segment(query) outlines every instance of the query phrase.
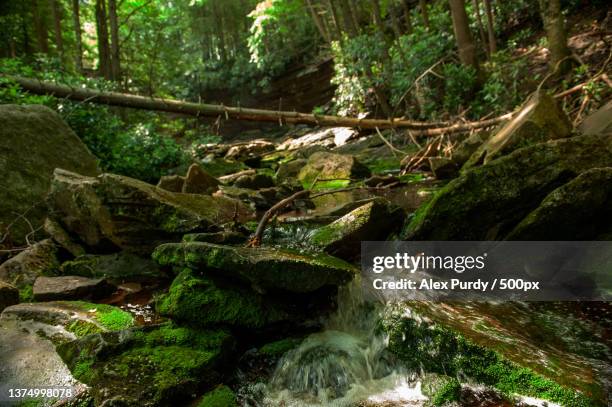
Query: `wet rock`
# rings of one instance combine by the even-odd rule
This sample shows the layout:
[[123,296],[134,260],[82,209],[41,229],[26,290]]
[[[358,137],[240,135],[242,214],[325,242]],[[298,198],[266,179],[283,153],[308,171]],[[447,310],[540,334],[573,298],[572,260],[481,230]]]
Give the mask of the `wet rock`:
[[221,286],[207,277],[198,275],[189,269],[185,269],[176,277],[168,293],[159,302],[157,308],[160,314],[184,323],[202,327],[221,324],[237,327],[253,329],[288,320],[289,315],[275,307],[273,302],[267,302],[264,297],[245,287],[231,286]]
[[256,189],[260,189],[274,187],[274,180],[271,175],[259,173],[258,174],[244,175],[240,176],[234,183],[234,186],[239,188]]
[[89,385],[96,405],[152,406],[187,405],[199,389],[212,387],[220,382],[221,374],[233,352],[234,340],[226,330],[201,330],[165,325],[158,327],[111,332],[90,335],[77,340],[59,345],[57,350],[76,378]]
[[147,256],[158,243],[179,240],[185,233],[210,231],[219,225],[233,220],[246,221],[253,214],[240,202],[224,197],[213,197],[204,195],[173,193],[134,179],[112,174],[104,174],[95,178],[83,176],[58,169],[55,174],[48,200],[52,218],[71,234],[79,237],[81,243],[94,252],[114,252],[121,249],[130,252]]
[[301,170],[306,164],[307,160],[302,158],[298,158],[285,163],[280,164],[276,173],[276,179],[282,182],[282,181],[293,178],[297,178],[298,175]]
[[198,164],[192,164],[189,168],[183,184],[181,192],[195,194],[210,194],[216,191],[220,182],[201,168]]
[[314,232],[310,239],[311,243],[327,252],[343,258],[353,258],[359,255],[361,249],[360,242],[370,240],[384,240],[392,233],[400,228],[405,216],[402,209],[393,205],[384,199],[379,198],[352,211],[328,225],[321,227]]
[[82,245],[76,242],[59,224],[59,223],[49,218],[46,218],[44,224],[44,229],[47,234],[51,236],[52,240],[67,251],[73,256],[77,256],[84,255],[86,252]]
[[105,279],[94,279],[85,277],[75,276],[45,277],[43,276],[37,278],[33,286],[33,296],[36,301],[70,300],[81,299],[99,299],[107,296],[111,294],[115,291],[115,287],[107,282]]
[[154,259],[161,265],[169,266],[185,266],[212,275],[217,275],[251,284],[259,290],[283,290],[301,293],[311,292],[326,286],[336,286],[345,284],[353,279],[357,271],[353,266],[337,258],[324,254],[310,254],[284,249],[277,249],[261,247],[255,248],[224,246],[200,242],[184,243],[165,244],[158,247],[153,254]]
[[167,277],[165,273],[159,269],[158,265],[149,258],[145,258],[124,252],[105,255],[84,255],[63,263],[60,269],[62,275],[72,275],[93,278],[105,278],[113,282],[134,281],[138,281],[165,278]]
[[586,117],[579,127],[579,132],[586,135],[605,134],[612,132],[612,101],[610,101],[596,111],[587,117]]
[[248,236],[244,234],[237,231],[225,230],[225,231],[205,233],[186,234],[181,241],[186,242],[205,242],[219,244],[240,244],[246,242]]
[[546,142],[519,149],[508,155],[465,172],[437,192],[432,198],[418,210],[404,232],[405,238],[415,240],[481,240],[502,239],[530,212],[536,208],[549,193],[584,172],[592,168],[612,166],[612,134],[603,136],[579,136]]
[[[16,245],[23,245],[28,234],[42,226],[46,214],[44,199],[50,186],[53,170],[59,167],[89,175],[96,175],[98,171],[96,159],[78,137],[54,111],[41,105],[6,105],[0,105],[0,166],[2,198],[0,202],[0,234],[4,234],[10,224],[9,239]],[[36,240],[38,236],[32,233],[29,240]]]
[[505,239],[512,240],[596,240],[600,234],[612,231],[612,168],[596,168],[583,173],[569,182],[554,190],[541,202],[539,206],[525,217],[509,234]]
[[572,126],[569,120],[552,96],[542,92],[536,92],[525,104],[514,118],[504,125],[481,145],[465,164],[463,168],[465,170],[481,164],[487,163],[496,158],[509,153],[519,148],[550,140],[570,137],[572,130]]
[[298,174],[298,178],[305,189],[311,188],[313,183],[316,183],[315,188],[343,187],[347,185],[354,179],[370,177],[371,173],[369,169],[352,156],[348,155],[343,155],[326,152],[317,152],[310,156],[307,163]]
[[7,283],[0,281],[0,313],[7,307],[19,303],[19,292],[17,288]]
[[169,175],[167,176],[162,176],[159,181],[156,187],[172,192],[182,192],[185,181],[185,177],[177,175]]
[[55,275],[59,269],[59,262],[57,258],[57,247],[50,239],[46,239],[33,245],[0,265],[0,280],[13,285],[20,289],[32,284],[41,275]]

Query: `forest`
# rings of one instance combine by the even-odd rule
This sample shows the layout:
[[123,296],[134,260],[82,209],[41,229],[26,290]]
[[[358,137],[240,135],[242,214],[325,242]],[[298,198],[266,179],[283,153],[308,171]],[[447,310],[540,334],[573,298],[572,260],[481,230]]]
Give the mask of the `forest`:
[[0,0],[0,406],[386,407],[415,406],[610,406],[612,397],[612,189],[612,7],[602,0]]

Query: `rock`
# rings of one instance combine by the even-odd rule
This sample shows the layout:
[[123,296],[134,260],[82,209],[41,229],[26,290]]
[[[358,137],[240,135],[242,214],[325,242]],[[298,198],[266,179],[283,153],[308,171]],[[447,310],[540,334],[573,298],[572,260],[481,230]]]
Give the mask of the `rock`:
[[17,288],[7,283],[0,281],[0,313],[7,307],[19,303],[19,292]]
[[275,150],[275,144],[266,140],[253,140],[233,145],[230,147],[225,155],[225,159],[240,161],[246,161],[261,158],[261,155]]
[[563,111],[558,105],[553,97],[543,92],[538,92],[527,101],[517,115],[502,127],[482,144],[464,165],[463,170],[485,163],[485,164],[496,158],[509,153],[519,148],[550,140],[570,137],[572,130],[572,125]]
[[359,136],[358,131],[353,128],[343,127],[324,127],[326,128],[312,130],[308,130],[303,134],[299,134],[297,138],[290,138],[286,140],[277,147],[278,150],[292,150],[318,146],[330,148],[337,146],[341,146],[345,144],[349,141]]
[[481,240],[502,239],[531,211],[536,208],[549,193],[584,172],[592,168],[612,166],[612,134],[603,136],[579,136],[546,142],[519,149],[508,155],[467,171],[438,191],[428,202],[421,206],[405,230],[404,238],[414,240]]
[[97,279],[104,278],[117,283],[127,281],[136,281],[166,278],[166,274],[159,268],[157,264],[150,259],[141,257],[125,252],[103,255],[84,255],[63,263],[60,268],[62,275],[69,275],[80,276]]
[[210,391],[205,394],[200,402],[197,407],[238,407],[238,404],[236,400],[236,396],[232,390],[228,387],[224,385],[221,385]]
[[37,278],[33,286],[33,296],[36,301],[70,300],[85,299],[101,299],[111,294],[115,291],[115,287],[107,282],[105,279],[93,279],[85,277],[75,276],[46,277],[42,276]]
[[256,189],[254,190],[260,189],[274,187],[274,179],[269,175],[260,173],[258,174],[242,175],[234,182],[234,186],[239,188]]
[[392,233],[400,228],[405,216],[402,209],[393,205],[384,199],[379,198],[352,211],[328,225],[315,230],[310,239],[311,243],[325,251],[340,257],[350,259],[359,255],[361,251],[360,241],[375,240],[384,240]]
[[505,239],[512,240],[599,240],[598,236],[604,233],[612,231],[612,168],[598,168],[586,171],[569,182],[554,190],[541,202],[539,206],[525,217],[508,235]]
[[438,179],[448,179],[454,177],[459,171],[460,167],[453,159],[444,157],[429,157],[428,160],[430,169],[434,176]]
[[342,187],[348,185],[352,179],[369,177],[371,173],[369,169],[358,161],[353,156],[347,155],[343,155],[326,152],[317,152],[310,156],[307,163],[298,174],[298,178],[306,190],[310,188],[316,180],[315,188]]
[[201,165],[204,170],[214,177],[218,177],[246,170],[249,168],[242,162],[212,157],[214,158],[208,158],[201,161]]
[[222,287],[216,284],[210,278],[196,275],[193,271],[186,269],[176,277],[168,293],[158,303],[157,310],[162,315],[187,324],[202,327],[217,325],[227,325],[236,327],[253,329],[288,320],[289,316],[270,303],[265,301],[264,297],[246,288],[236,286],[228,287]]
[[188,234],[184,235],[182,241],[185,242],[205,242],[219,244],[238,244],[245,243],[248,237],[244,234],[236,231],[228,230],[223,231],[208,233],[202,233]]
[[275,176],[277,180],[282,181],[293,178],[297,178],[298,175],[301,170],[306,164],[307,160],[302,158],[298,158],[285,163],[281,163],[278,168]]
[[220,383],[221,372],[226,367],[234,349],[234,340],[226,330],[199,330],[169,325],[158,326],[90,335],[77,340],[59,345],[57,351],[76,378],[91,386],[91,393],[97,406],[156,406],[187,405],[200,388],[209,388]]
[[373,175],[364,181],[365,185],[372,187],[379,187],[397,183],[400,181],[398,177],[391,175]]
[[192,164],[189,168],[182,187],[182,193],[202,194],[206,194],[208,195],[216,191],[220,182],[215,178],[206,172],[197,164]]
[[[2,198],[0,202],[0,235],[4,234],[6,228],[10,225],[10,240],[16,245],[25,244],[25,236],[42,225],[47,214],[43,203],[51,182],[54,168],[63,168],[89,175],[96,175],[98,171],[96,159],[78,137],[54,111],[41,105],[0,105],[0,166]],[[36,240],[37,236],[30,236],[30,240]],[[17,214],[22,214],[25,218],[20,218]]]
[[74,240],[59,224],[59,223],[47,217],[44,222],[44,229],[47,234],[51,237],[53,241],[66,250],[72,255],[76,257],[85,254],[86,252],[82,245],[78,244]]
[[457,379],[458,378],[432,373],[427,373],[421,379],[421,391],[429,400],[430,406],[441,406],[447,403],[458,402],[461,394],[461,385]]
[[231,186],[221,186],[221,192],[222,194],[231,198],[237,199],[257,209],[267,209],[269,208],[279,201],[298,191],[301,187],[287,184],[283,184],[278,187],[264,188],[256,190]]
[[579,127],[579,132],[586,135],[605,134],[612,132],[612,101],[608,101],[607,103],[596,111],[585,118]]
[[163,242],[180,240],[185,233],[213,231],[218,225],[235,220],[245,221],[251,217],[252,213],[238,201],[224,197],[213,197],[205,195],[174,193],[157,188],[141,181],[113,174],[104,174],[95,178],[83,176],[58,169],[55,174],[48,200],[51,216],[56,221],[66,230],[79,238],[81,243],[95,252],[112,252],[123,250],[133,253],[148,256],[154,247]]
[[57,256],[57,247],[50,239],[46,239],[33,245],[0,265],[0,280],[13,285],[20,289],[32,284],[40,275],[53,275],[57,273],[60,265]]
[[212,275],[216,275],[251,284],[259,290],[282,290],[300,293],[312,292],[326,286],[336,286],[345,284],[353,279],[357,271],[352,265],[334,257],[324,254],[309,254],[283,249],[277,249],[262,247],[252,248],[224,246],[201,242],[192,243],[173,243],[161,245],[155,250],[153,257],[160,265],[171,266],[183,266]]
[[238,171],[238,172],[218,177],[218,180],[222,183],[227,185],[231,185],[239,178],[244,175],[251,175],[256,174],[256,170],[254,169],[247,169],[249,170]]
[[162,176],[159,181],[156,187],[172,192],[182,192],[185,181],[185,177],[177,175],[169,175],[167,176]]

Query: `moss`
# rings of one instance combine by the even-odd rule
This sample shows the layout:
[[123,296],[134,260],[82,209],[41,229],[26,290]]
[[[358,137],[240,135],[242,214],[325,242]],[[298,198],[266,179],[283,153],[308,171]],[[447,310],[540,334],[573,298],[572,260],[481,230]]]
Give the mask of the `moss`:
[[95,313],[95,319],[105,328],[112,331],[125,329],[133,326],[134,321],[131,314],[116,307],[105,304],[96,304],[83,301],[71,301],[64,303],[75,307],[84,311]]
[[66,327],[66,329],[74,334],[78,337],[82,337],[90,334],[97,333],[102,331],[100,327],[90,322],[83,320],[76,320]]
[[365,161],[364,164],[370,169],[373,174],[378,174],[385,173],[396,170],[400,170],[400,161],[401,161],[399,157],[383,157]]
[[224,385],[221,385],[216,388],[210,392],[206,393],[198,405],[198,407],[237,407],[236,397],[233,391],[228,387]]
[[34,301],[33,292],[33,284],[29,284],[19,289],[19,300],[21,303],[26,302],[32,302]]
[[77,362],[72,371],[73,376],[80,381],[84,383],[90,383],[93,381],[95,372],[92,368],[94,361],[93,359],[85,359]]
[[204,162],[200,163],[201,167],[212,176],[216,177],[229,174],[238,172],[244,170],[248,168],[244,163],[240,162],[223,159],[216,159],[209,162]]
[[457,379],[445,375],[427,374],[422,379],[422,393],[429,398],[429,404],[433,406],[440,406],[457,401],[459,401],[461,393],[461,385]]
[[210,279],[196,275],[190,269],[185,269],[175,279],[167,295],[162,298],[157,307],[159,313],[184,322],[198,326],[204,326],[214,324],[227,324],[251,328],[263,327],[268,322],[279,320],[284,316],[267,305],[258,295],[247,290],[225,289],[219,288]]
[[541,398],[569,406],[598,406],[597,402],[590,399],[584,394],[556,383],[537,374],[532,370],[510,362],[497,352],[473,343],[462,335],[442,326],[394,315],[383,323],[389,334],[389,349],[399,357],[409,368],[451,376],[461,375],[482,384],[493,386],[509,396],[514,393]]
[[276,358],[280,357],[287,352],[295,348],[300,345],[303,340],[302,338],[286,338],[281,340],[280,340],[266,344],[259,349],[259,353],[265,356]]

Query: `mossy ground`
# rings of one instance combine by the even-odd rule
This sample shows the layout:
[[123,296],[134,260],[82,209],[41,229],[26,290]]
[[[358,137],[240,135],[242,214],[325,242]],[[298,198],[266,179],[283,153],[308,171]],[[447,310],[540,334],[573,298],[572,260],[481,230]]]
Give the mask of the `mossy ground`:
[[197,407],[238,407],[235,394],[229,387],[222,385],[217,387],[210,392],[206,393],[200,402]]

